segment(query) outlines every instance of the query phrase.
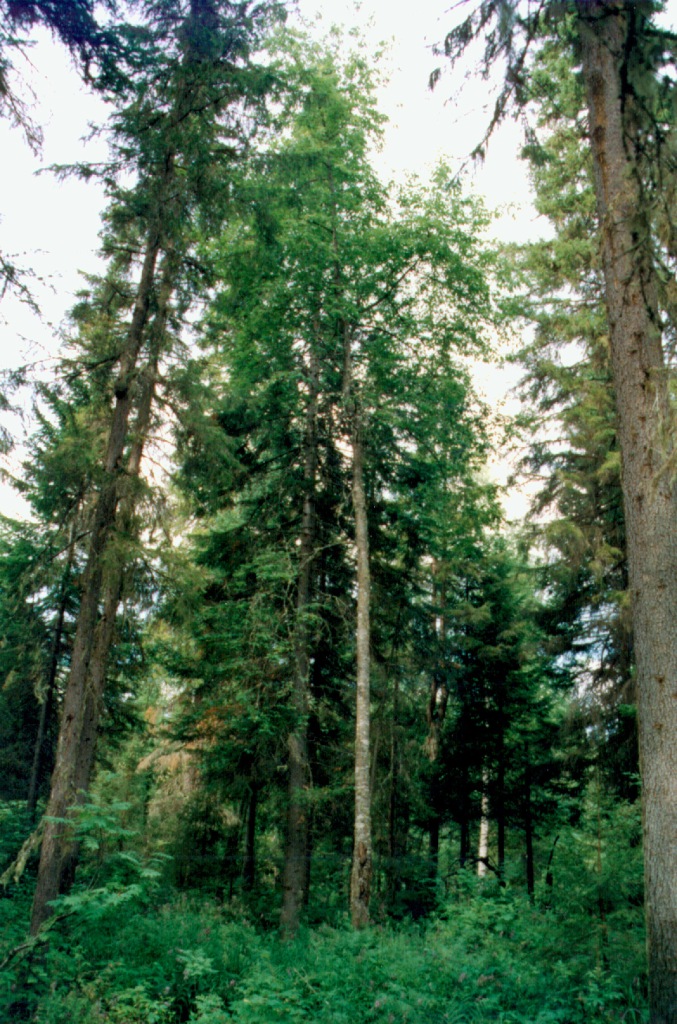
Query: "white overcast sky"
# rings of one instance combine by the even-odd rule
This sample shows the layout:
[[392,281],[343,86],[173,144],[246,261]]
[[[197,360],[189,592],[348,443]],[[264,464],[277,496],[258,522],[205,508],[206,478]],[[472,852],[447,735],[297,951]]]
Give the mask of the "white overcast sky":
[[[18,130],[0,119],[0,250],[36,272],[44,281],[33,286],[43,311],[42,321],[9,296],[0,301],[0,368],[50,358],[58,347],[58,331],[82,281],[80,272],[95,269],[102,195],[95,182],[55,181],[51,173],[37,173],[53,164],[105,158],[105,145],[101,139],[87,141],[88,124],[105,120],[106,108],[79,80],[63,47],[54,44],[46,33],[38,33],[24,70],[34,96],[34,118],[42,127],[45,141],[40,156],[33,155]],[[389,81],[379,91],[380,108],[389,117],[384,147],[378,158],[380,172],[385,179],[414,171],[425,177],[439,159],[444,158],[455,168],[461,166],[483,134],[493,103],[486,84],[477,77],[464,83],[460,74],[444,77],[432,94],[427,87],[428,76],[439,61],[432,53],[433,44],[440,41],[451,23],[450,0],[365,0],[340,4],[331,0],[298,0],[301,21],[311,34],[324,35],[334,23],[358,28],[373,53],[381,42],[388,44],[384,65]],[[522,129],[510,120],[492,141],[484,166],[467,169],[467,187],[483,196],[490,207],[508,208],[495,227],[500,237],[520,241],[540,232],[530,203],[526,169],[518,157]],[[478,383],[495,405],[515,376],[497,374],[495,368],[481,372]],[[668,0],[667,24],[677,24],[677,0]]]
[[[7,366],[49,355],[56,348],[55,336],[81,282],[80,272],[95,268],[102,197],[96,182],[56,181],[49,171],[38,172],[51,165],[106,157],[102,139],[86,140],[89,123],[99,123],[106,117],[106,107],[79,80],[64,49],[53,43],[47,33],[38,32],[23,71],[34,93],[34,118],[44,131],[44,144],[39,157],[31,152],[20,132],[6,121],[0,121],[0,251],[16,256],[16,263],[33,268],[45,283],[34,283],[46,321],[40,324],[27,309],[7,296],[0,304],[0,365]],[[459,80],[444,79],[433,94],[427,88],[428,75],[437,62],[430,49],[443,35],[450,18],[444,16],[444,0],[393,3],[386,0],[365,0],[361,3],[336,3],[329,0],[299,0],[301,20],[311,33],[323,34],[335,23],[359,27],[371,49],[384,41],[389,47],[384,63],[390,80],[379,92],[380,107],[390,117],[379,165],[385,179],[413,171],[425,176],[441,156],[460,167],[481,134],[487,115],[484,105],[490,98],[483,83],[470,83],[455,102],[449,96]],[[501,233],[521,237],[533,230],[523,166],[516,157],[520,129],[510,123],[493,144],[486,164],[469,182],[494,206],[515,202],[513,214],[501,227]]]

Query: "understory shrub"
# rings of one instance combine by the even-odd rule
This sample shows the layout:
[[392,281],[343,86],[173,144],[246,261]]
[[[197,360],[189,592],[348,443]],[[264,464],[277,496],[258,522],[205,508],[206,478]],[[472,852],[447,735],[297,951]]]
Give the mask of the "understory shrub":
[[96,807],[83,812],[84,865],[75,888],[54,905],[59,915],[42,939],[22,947],[30,910],[31,882],[25,878],[0,903],[0,959],[6,959],[0,980],[0,1024],[233,1024],[536,1024],[641,1024],[646,1018],[640,827],[637,807],[620,805],[605,809],[595,805],[577,830],[561,835],[551,866],[551,878],[540,882],[533,901],[521,890],[459,871],[436,916],[424,920],[379,924],[359,933],[344,925],[324,923],[302,931],[292,943],[244,918],[246,910],[175,892],[167,886],[161,855],[144,856]]

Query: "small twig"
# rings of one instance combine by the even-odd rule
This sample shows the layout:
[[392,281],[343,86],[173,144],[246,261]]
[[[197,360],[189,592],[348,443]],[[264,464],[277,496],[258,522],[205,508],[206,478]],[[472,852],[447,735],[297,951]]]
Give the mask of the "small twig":
[[24,871],[29,858],[32,852],[39,847],[42,838],[43,824],[42,820],[37,827],[25,841],[22,846],[16,858],[3,873],[0,877],[0,884],[4,889],[12,882],[17,883],[21,877]]
[[36,935],[32,936],[9,951],[5,958],[0,963],[0,971],[4,970],[7,965],[16,957],[21,957],[29,954],[39,945],[48,941],[49,936],[48,934],[54,924],[63,919],[71,915],[71,910],[63,913],[54,915],[46,920],[40,928]]

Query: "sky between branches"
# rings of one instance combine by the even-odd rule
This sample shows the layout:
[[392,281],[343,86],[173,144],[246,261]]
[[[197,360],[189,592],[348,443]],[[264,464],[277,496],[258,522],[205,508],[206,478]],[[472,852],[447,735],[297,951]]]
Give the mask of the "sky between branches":
[[[30,151],[19,131],[0,121],[0,250],[38,275],[32,286],[43,312],[42,321],[11,296],[0,302],[0,368],[45,360],[46,372],[59,343],[59,333],[82,280],[80,273],[98,269],[96,254],[103,196],[96,182],[58,181],[44,169],[53,164],[106,158],[105,139],[88,137],[88,125],[104,122],[108,108],[81,83],[64,48],[55,44],[47,32],[38,31],[23,70],[36,122],[44,128],[44,148],[38,157]],[[373,162],[385,181],[416,172],[425,180],[436,163],[444,158],[454,170],[464,168],[467,187],[483,197],[490,208],[505,210],[494,224],[494,233],[504,241],[524,241],[546,230],[530,204],[526,167],[518,158],[522,134],[520,125],[509,120],[492,141],[485,164],[473,167],[467,156],[483,134],[494,102],[491,87],[477,76],[445,75],[433,93],[428,88],[428,74],[440,62],[431,50],[458,17],[443,0],[363,0],[359,3],[337,3],[332,0],[299,0],[291,21],[315,36],[324,36],[333,24],[356,29],[371,54],[386,46],[382,61],[384,81],[379,90],[379,107],[388,117],[384,146]],[[477,368],[477,388],[496,406],[519,377],[517,368],[498,374],[494,367]],[[677,25],[677,0],[668,0],[665,22]],[[523,514],[519,503],[513,513]]]

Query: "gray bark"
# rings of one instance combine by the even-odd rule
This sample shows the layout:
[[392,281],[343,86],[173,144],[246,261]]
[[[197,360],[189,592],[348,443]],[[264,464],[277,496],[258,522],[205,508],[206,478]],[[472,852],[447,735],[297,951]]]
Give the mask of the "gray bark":
[[478,877],[483,878],[488,874],[489,838],[489,831],[490,827],[489,818],[489,812],[490,810],[488,792],[489,776],[488,770],[484,767],[482,775],[481,812],[478,839],[477,868],[477,873]]
[[308,878],[308,835],[310,775],[307,738],[310,689],[310,633],[308,619],[308,611],[311,598],[311,580],[315,534],[315,495],[317,464],[317,430],[319,371],[317,357],[311,346],[308,384],[309,388],[304,445],[304,493],[300,543],[300,564],[296,606],[295,639],[295,667],[293,683],[293,705],[295,725],[288,738],[288,795],[287,830],[283,884],[283,900],[280,922],[282,932],[292,937],[298,928],[300,914],[306,901]]
[[353,458],[352,495],[355,520],[357,563],[357,626],[356,635],[357,657],[355,747],[355,800],[354,841],[350,898],[351,918],[354,928],[364,927],[368,924],[372,869],[370,758],[370,577],[367,509],[364,482],[364,457],[361,425],[357,414],[353,437]]

